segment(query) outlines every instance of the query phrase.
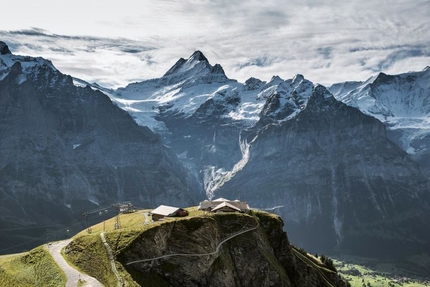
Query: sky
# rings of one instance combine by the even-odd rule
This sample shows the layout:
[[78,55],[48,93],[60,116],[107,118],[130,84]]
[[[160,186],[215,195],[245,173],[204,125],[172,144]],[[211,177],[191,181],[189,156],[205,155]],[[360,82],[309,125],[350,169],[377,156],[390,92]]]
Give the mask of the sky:
[[1,3],[0,41],[7,43],[12,53],[20,55],[40,56],[50,60],[61,72],[111,88],[123,87],[132,82],[161,77],[180,58],[187,58],[198,49],[206,56],[211,64],[220,64],[229,78],[244,82],[251,76],[268,82],[275,74],[286,80],[299,73],[315,83],[326,85],[346,81],[363,81],[380,72],[395,74],[411,71],[419,71],[430,65],[430,0],[303,0],[299,1],[281,0],[264,1],[210,0],[139,0],[103,1],[85,0],[64,1],[44,0],[20,0]]

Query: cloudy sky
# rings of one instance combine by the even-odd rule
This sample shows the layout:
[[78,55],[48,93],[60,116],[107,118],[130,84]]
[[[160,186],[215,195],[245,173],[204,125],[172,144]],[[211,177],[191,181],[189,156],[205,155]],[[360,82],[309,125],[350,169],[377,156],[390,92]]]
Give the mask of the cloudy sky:
[[23,0],[19,1],[4,1],[1,6],[0,40],[6,42],[14,54],[41,56],[49,59],[64,73],[113,88],[133,82],[162,76],[180,57],[187,58],[196,50],[202,51],[212,64],[218,63],[222,65],[228,77],[243,82],[251,76],[267,81],[275,74],[287,80],[300,73],[313,82],[327,85],[345,80],[364,80],[381,71],[391,74],[421,70],[430,65],[430,0],[424,0],[303,0],[299,1],[281,0],[262,1],[210,0],[138,0],[105,1],[83,0],[65,1],[43,0],[35,1]]

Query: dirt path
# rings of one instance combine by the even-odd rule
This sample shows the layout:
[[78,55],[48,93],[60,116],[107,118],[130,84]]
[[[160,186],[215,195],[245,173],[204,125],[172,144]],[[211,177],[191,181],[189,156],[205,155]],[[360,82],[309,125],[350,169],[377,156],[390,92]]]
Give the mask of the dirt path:
[[48,244],[46,248],[47,248],[52,256],[56,262],[66,275],[67,279],[66,287],[74,287],[78,286],[93,287],[103,287],[103,285],[96,279],[92,277],[78,271],[69,265],[63,257],[61,253],[62,248],[71,242],[71,239],[55,242]]

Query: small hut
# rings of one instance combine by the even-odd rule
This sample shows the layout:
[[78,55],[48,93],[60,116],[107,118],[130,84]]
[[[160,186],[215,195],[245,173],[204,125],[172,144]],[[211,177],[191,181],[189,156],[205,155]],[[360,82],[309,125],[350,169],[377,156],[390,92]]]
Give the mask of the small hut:
[[152,214],[152,219],[153,221],[157,221],[165,217],[178,217],[187,216],[189,212],[181,208],[169,206],[161,205],[155,209],[151,212]]

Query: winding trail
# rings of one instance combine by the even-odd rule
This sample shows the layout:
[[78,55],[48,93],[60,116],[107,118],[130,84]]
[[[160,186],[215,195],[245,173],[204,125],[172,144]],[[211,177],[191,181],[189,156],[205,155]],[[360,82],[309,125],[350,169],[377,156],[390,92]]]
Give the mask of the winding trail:
[[159,259],[171,257],[176,256],[192,257],[199,256],[203,256],[214,255],[218,253],[221,246],[223,244],[229,240],[235,237],[250,231],[255,230],[257,229],[258,225],[257,223],[257,226],[251,228],[243,231],[241,231],[233,235],[228,237],[220,242],[217,246],[215,250],[215,251],[209,253],[199,254],[178,253],[176,254],[169,254],[153,258],[133,261],[126,263],[126,265],[128,265],[143,262],[151,261]]
[[95,278],[80,272],[68,264],[62,255],[61,250],[73,240],[69,239],[67,240],[60,241],[49,243],[45,248],[48,250],[55,261],[65,274],[67,278],[66,287],[74,287],[78,286],[93,287],[103,287],[103,285]]

